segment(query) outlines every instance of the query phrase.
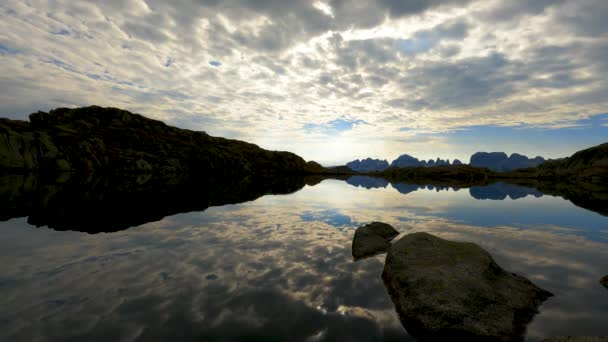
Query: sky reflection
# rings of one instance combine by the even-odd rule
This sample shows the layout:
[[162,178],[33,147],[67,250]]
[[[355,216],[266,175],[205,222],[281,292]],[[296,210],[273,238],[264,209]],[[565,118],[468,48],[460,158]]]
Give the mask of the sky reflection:
[[547,196],[494,201],[473,199],[467,189],[442,191],[419,189],[404,195],[391,186],[367,189],[336,180],[326,180],[315,186],[308,186],[294,194],[265,196],[251,202],[210,208],[205,211],[175,215],[122,232],[92,235],[76,232],[63,232],[29,226],[23,218],[0,223],[0,290],[0,339],[15,340],[85,339],[90,340],[158,340],[170,338],[197,339],[275,338],[281,340],[344,340],[403,339],[408,335],[400,324],[380,278],[384,255],[353,263],[350,249],[354,230],[360,224],[372,221],[386,221],[402,233],[426,231],[444,238],[478,243],[492,254],[504,269],[521,274],[556,295],[547,301],[528,329],[528,337],[535,338],[551,335],[608,335],[608,292],[598,282],[608,271],[608,218],[577,207],[564,199]]

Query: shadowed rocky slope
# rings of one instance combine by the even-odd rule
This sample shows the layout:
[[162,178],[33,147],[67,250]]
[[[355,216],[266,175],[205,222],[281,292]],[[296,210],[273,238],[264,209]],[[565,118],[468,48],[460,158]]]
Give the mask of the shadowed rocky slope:
[[306,163],[301,157],[289,152],[268,151],[247,142],[209,136],[205,133],[181,129],[119,109],[93,106],[78,109],[58,108],[47,113],[41,112],[30,114],[30,122],[5,119],[0,119],[0,170],[15,172],[31,171],[54,172],[72,172],[82,174],[97,172],[113,174],[125,174],[148,173],[167,175],[176,174],[207,174],[234,175],[321,172],[317,163]]
[[509,173],[507,175],[517,178],[533,178],[557,180],[571,182],[578,181],[582,181],[594,183],[605,183],[608,179],[608,142],[600,145],[576,152],[571,157],[548,161],[535,168],[526,169]]

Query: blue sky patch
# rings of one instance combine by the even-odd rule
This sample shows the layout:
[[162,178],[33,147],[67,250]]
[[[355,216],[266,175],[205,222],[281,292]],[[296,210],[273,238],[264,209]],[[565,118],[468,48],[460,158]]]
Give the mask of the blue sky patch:
[[309,131],[317,131],[328,134],[336,134],[347,131],[352,130],[355,125],[368,124],[366,121],[359,119],[354,119],[350,118],[345,115],[338,118],[325,123],[320,124],[312,123],[307,123],[303,125],[303,129]]
[[354,225],[354,223],[349,216],[341,214],[338,209],[332,209],[334,208],[315,212],[309,211],[304,212],[300,216],[301,220],[308,222],[316,221],[325,223],[335,227],[340,227],[340,228]]
[[220,67],[222,64],[221,62],[217,61],[213,60],[215,61],[211,61],[208,63],[212,66],[216,67]]
[[0,43],[0,55],[14,55],[20,52],[18,51],[20,50],[12,48],[2,43]]

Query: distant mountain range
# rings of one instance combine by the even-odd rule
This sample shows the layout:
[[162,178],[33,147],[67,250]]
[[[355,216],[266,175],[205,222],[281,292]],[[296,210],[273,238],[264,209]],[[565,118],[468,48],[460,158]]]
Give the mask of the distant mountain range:
[[447,165],[460,165],[463,163],[456,158],[451,164],[449,160],[443,160],[439,158],[435,160],[430,159],[427,161],[418,159],[407,154],[403,154],[389,164],[387,160],[384,160],[368,158],[360,160],[358,159],[348,163],[345,165],[354,171],[361,172],[366,172],[383,171],[391,167],[425,167]]
[[508,157],[506,153],[502,152],[477,152],[471,156],[469,165],[477,167],[485,167],[494,171],[503,172],[526,168],[535,167],[545,162],[545,158],[538,156],[532,159],[526,156],[515,153]]
[[[532,167],[536,167],[546,160],[539,156],[532,159],[520,154],[514,153],[510,156],[503,152],[477,152],[471,156],[469,165],[477,167],[484,167],[494,171],[503,172]],[[436,160],[430,159],[427,161],[418,159],[407,154],[403,154],[389,164],[387,160],[373,159],[369,158],[361,160],[356,160],[345,164],[354,171],[361,172],[383,171],[391,167],[431,167],[436,166],[459,165],[464,164],[459,160],[455,158],[451,164],[449,159],[445,160],[438,158]]]
[[364,172],[383,171],[389,168],[389,164],[387,160],[383,160],[367,158],[363,160],[355,160],[350,162],[345,165],[351,169],[351,170],[359,172]]

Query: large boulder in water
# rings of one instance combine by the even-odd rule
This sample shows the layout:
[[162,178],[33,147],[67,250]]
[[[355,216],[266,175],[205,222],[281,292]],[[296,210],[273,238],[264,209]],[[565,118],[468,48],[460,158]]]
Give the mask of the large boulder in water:
[[411,335],[418,339],[454,338],[479,339],[522,340],[525,328],[537,312],[538,306],[552,294],[538,287],[525,278],[503,270],[493,259],[490,254],[474,243],[448,241],[426,233],[412,233],[394,243],[388,253],[382,277],[402,323]]
[[370,257],[379,254],[387,252],[391,245],[390,241],[400,233],[390,225],[380,222],[372,222],[372,223],[362,226],[356,229],[352,244],[352,254],[354,259],[357,260]]
[[604,276],[600,281],[600,282],[604,287],[608,288],[608,275]]

